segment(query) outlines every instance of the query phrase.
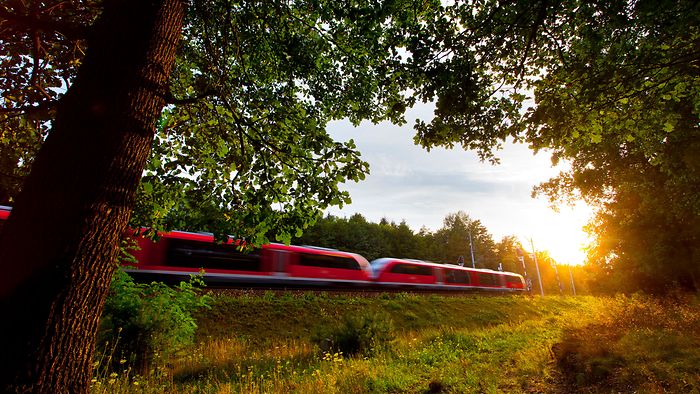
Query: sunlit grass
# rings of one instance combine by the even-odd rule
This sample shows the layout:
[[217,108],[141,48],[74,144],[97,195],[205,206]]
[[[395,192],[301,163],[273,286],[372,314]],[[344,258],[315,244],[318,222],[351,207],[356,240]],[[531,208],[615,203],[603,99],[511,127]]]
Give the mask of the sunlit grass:
[[[98,374],[92,392],[104,392],[306,393],[467,392],[607,392],[611,390],[649,392],[699,392],[700,381],[696,366],[700,364],[700,311],[693,301],[654,300],[646,297],[580,298],[461,298],[426,296],[393,296],[364,299],[268,297],[248,299],[259,312],[257,319],[270,319],[265,322],[243,322],[235,327],[217,327],[214,321],[203,322],[199,343],[186,354],[168,361],[145,377],[133,375],[129,370]],[[340,321],[346,313],[356,314],[368,309],[382,311],[391,317],[396,335],[386,348],[375,354],[349,357],[336,352],[323,352],[311,340],[315,327]],[[212,320],[225,313],[229,322],[249,315],[244,300],[224,300],[212,310]]]

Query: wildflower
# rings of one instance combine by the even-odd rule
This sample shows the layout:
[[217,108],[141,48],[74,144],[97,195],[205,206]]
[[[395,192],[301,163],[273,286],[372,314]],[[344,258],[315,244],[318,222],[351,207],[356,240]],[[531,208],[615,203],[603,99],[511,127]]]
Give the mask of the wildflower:
[[112,372],[110,375],[111,378],[115,378],[119,375],[115,372]]

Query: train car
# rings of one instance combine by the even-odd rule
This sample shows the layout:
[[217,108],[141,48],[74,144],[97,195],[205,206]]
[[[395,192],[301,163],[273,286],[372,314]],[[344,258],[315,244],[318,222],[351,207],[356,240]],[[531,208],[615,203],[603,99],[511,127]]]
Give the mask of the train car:
[[12,209],[11,207],[7,206],[0,205],[0,225],[6,220],[7,220],[9,216]]
[[372,268],[372,278],[375,285],[384,287],[417,288],[436,288],[441,287],[443,280],[441,266],[438,264],[415,260],[391,258],[381,258],[372,261],[370,264]]
[[[276,244],[267,244],[252,252],[241,252],[240,243],[232,239],[225,243],[216,243],[212,234],[174,231],[161,234],[158,242],[139,236],[130,235],[138,245],[137,250],[131,252],[135,258],[136,262],[124,262],[124,268],[137,280],[176,283],[202,271],[204,279],[208,284],[216,286],[233,286],[361,288],[372,287],[376,289],[465,290],[505,292],[521,292],[526,290],[525,282],[522,276],[512,273],[432,263],[418,260],[387,258],[374,260],[371,264],[361,255],[325,248]],[[11,213],[12,207],[0,206],[0,229]]]
[[421,289],[450,290],[500,291],[498,292],[525,291],[525,280],[519,274],[482,269],[475,269],[454,265],[437,264],[418,260],[387,258],[381,258],[371,262],[374,283],[379,286]]
[[330,284],[335,285],[366,286],[371,279],[372,270],[368,261],[362,255],[332,249],[316,247],[275,244],[269,244],[262,247],[263,261],[271,261],[277,275],[285,278],[287,283],[294,283],[298,281],[305,284],[310,283],[308,279],[313,279],[313,284]]
[[140,249],[133,253],[138,263],[127,263],[126,271],[139,280],[161,280],[169,282],[177,282],[203,270],[204,281],[212,285],[222,285],[245,284],[249,285],[294,287],[299,286],[321,286],[348,287],[365,286],[369,283],[371,272],[370,265],[364,257],[356,254],[329,249],[277,244],[268,244],[255,251],[242,252],[239,244],[234,240],[224,243],[215,243],[213,234],[173,231],[163,234],[157,243],[142,237],[136,237]]
[[475,280],[474,287],[483,291],[526,291],[525,282],[523,277],[517,274],[508,272],[497,271],[486,269],[468,269],[471,274],[471,278]]

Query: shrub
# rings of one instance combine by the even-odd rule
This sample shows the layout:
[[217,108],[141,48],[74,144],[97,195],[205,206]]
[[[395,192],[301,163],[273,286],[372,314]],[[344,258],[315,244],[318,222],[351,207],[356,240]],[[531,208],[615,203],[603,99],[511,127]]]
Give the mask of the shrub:
[[103,349],[113,347],[108,353],[116,355],[112,361],[128,359],[130,365],[140,371],[145,371],[156,355],[161,355],[166,359],[192,343],[197,325],[192,313],[199,308],[208,307],[209,297],[200,293],[200,287],[205,285],[199,276],[192,276],[189,282],[181,282],[179,286],[171,287],[162,283],[138,284],[123,270],[118,269],[113,279],[100,324],[100,343]]
[[387,349],[394,338],[393,327],[393,322],[388,316],[381,314],[363,314],[358,316],[346,316],[340,325],[332,326],[325,326],[318,329],[313,338],[314,342],[325,352],[339,352],[347,356],[360,355],[368,356]]

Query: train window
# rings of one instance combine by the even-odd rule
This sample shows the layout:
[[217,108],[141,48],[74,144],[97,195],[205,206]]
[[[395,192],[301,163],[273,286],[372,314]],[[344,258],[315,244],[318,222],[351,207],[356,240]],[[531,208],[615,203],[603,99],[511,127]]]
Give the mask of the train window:
[[390,269],[391,273],[416,275],[432,276],[433,272],[432,267],[428,266],[415,265],[411,264],[397,264]]
[[245,253],[238,251],[234,245],[227,245],[170,238],[168,242],[167,258],[166,263],[173,266],[190,267],[209,269],[222,269],[244,271],[261,271],[261,263],[259,254],[254,252]]
[[299,265],[307,266],[342,269],[359,270],[361,269],[359,263],[354,259],[347,257],[318,254],[313,254],[301,253],[299,257]]
[[461,270],[445,270],[445,281],[449,283],[470,284],[470,277],[469,272]]
[[512,284],[518,285],[522,284],[521,277],[509,275],[506,277],[507,283]]
[[480,285],[489,286],[495,286],[499,285],[499,282],[497,276],[493,274],[485,273],[479,273],[479,281]]

